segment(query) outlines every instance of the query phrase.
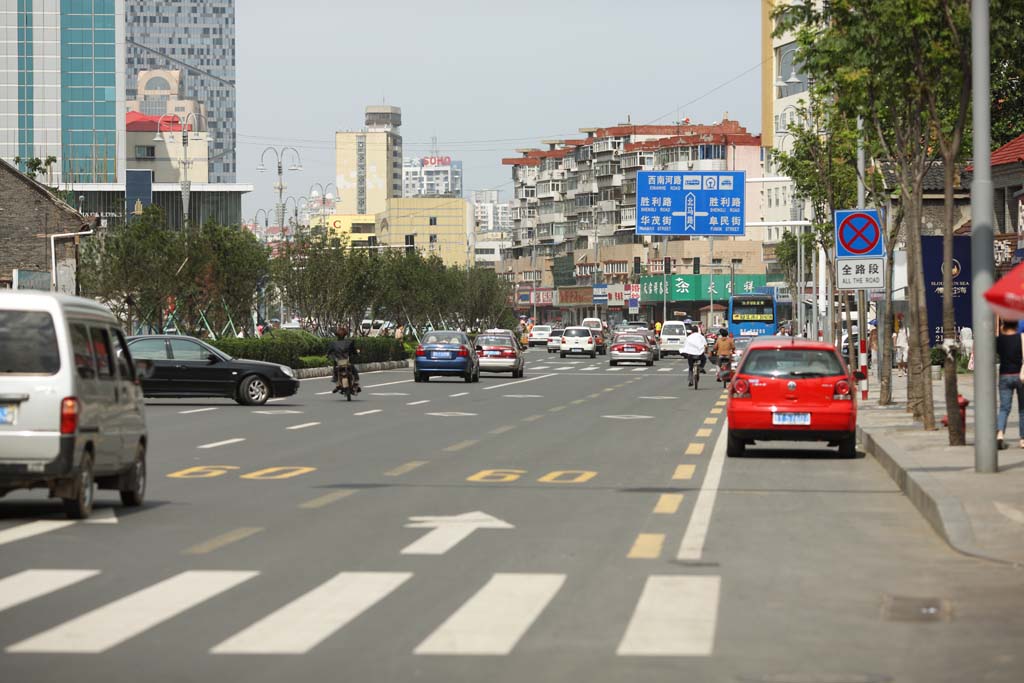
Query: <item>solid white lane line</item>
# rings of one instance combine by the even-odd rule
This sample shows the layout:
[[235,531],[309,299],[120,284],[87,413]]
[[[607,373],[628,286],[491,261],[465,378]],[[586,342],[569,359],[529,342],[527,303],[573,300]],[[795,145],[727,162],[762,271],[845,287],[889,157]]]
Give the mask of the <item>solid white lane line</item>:
[[539,376],[496,385],[488,386],[483,389],[486,391],[523,383],[535,381],[556,376],[555,374],[547,374]]
[[398,588],[414,574],[407,572],[342,572],[211,649],[212,654],[305,654]]
[[0,530],[0,545],[3,545],[25,539],[34,536],[58,530],[75,524],[75,521],[55,520],[51,521],[47,520],[41,520],[23,524]]
[[191,414],[200,413],[219,410],[217,407],[207,407],[209,408],[190,409],[192,410],[179,411],[179,413],[184,415]]
[[455,398],[464,396],[468,395],[469,392],[460,392],[453,394],[449,395],[450,398]]
[[372,385],[364,386],[363,389],[375,388],[392,385],[406,383],[410,383],[414,381],[413,379],[405,379],[407,380],[402,380],[384,383]]
[[693,512],[690,517],[677,557],[678,560],[693,561],[701,559],[721,478],[726,449],[727,425],[721,431],[707,469]]
[[289,430],[298,430],[320,425],[320,422],[308,422],[310,423],[305,423],[291,426],[286,428]]
[[375,409],[355,413],[352,415],[359,416],[363,416],[382,412],[382,409]]
[[0,612],[15,606],[59,590],[99,574],[99,570],[71,570],[33,569],[20,572],[4,578],[0,580]]
[[417,401],[406,403],[407,406],[415,406],[425,404],[430,402],[430,400],[421,400]]
[[619,656],[710,656],[713,651],[718,609],[721,577],[714,576],[653,575],[648,577],[634,612],[616,652]]
[[202,445],[198,446],[199,449],[210,449],[233,444],[245,441],[245,438],[234,438]]
[[138,591],[6,648],[8,652],[29,653],[101,653],[197,605],[258,575],[258,571],[185,571],[170,578]]
[[414,649],[414,654],[449,655],[508,655],[565,582],[565,574],[496,573],[485,585]]

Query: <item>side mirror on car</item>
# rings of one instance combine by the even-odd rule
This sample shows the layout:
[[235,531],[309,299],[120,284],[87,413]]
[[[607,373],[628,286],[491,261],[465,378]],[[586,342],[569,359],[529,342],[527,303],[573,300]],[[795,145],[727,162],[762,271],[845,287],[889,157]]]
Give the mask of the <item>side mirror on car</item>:
[[866,374],[860,370],[856,370],[852,373],[855,380],[860,381],[867,379]]
[[136,380],[137,382],[151,377],[154,371],[154,364],[152,360],[146,359],[136,359],[134,362],[136,373]]
[[207,359],[211,365],[212,364],[217,363],[221,361],[221,359],[218,355],[212,353],[208,354]]

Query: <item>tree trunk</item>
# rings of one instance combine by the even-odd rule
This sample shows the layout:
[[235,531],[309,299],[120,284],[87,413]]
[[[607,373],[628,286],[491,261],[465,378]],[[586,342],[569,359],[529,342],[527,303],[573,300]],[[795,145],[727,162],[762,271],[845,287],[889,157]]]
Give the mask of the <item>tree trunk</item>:
[[[943,238],[943,324],[944,338],[946,342],[955,341],[957,336],[954,307],[953,278],[954,239],[953,228],[954,204],[953,206],[954,164],[947,158],[945,165],[944,209],[945,219]],[[957,347],[952,346],[945,356],[944,365],[944,383],[949,445],[965,445],[965,426],[961,418],[958,404]]]
[[921,246],[921,221],[922,193],[919,185],[909,200],[907,212],[908,236],[908,281],[911,318],[910,337],[910,386],[918,388],[916,400],[912,406],[915,418],[919,419],[926,430],[935,430],[934,402],[932,386],[929,337]]

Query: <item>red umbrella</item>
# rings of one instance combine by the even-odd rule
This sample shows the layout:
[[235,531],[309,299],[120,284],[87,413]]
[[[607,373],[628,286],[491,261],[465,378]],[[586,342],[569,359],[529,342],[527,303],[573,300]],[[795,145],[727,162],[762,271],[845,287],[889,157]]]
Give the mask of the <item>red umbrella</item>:
[[997,315],[1004,319],[1017,320],[1024,319],[1024,262],[998,280],[984,295],[990,306]]

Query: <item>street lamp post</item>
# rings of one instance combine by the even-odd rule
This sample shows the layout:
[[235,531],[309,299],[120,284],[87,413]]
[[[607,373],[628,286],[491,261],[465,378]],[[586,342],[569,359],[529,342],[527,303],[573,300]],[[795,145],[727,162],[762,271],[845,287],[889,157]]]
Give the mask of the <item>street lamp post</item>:
[[[173,127],[166,139],[162,134],[162,120],[167,117],[173,117],[179,121],[182,140],[183,157],[180,163],[183,174],[180,184],[182,203],[182,226],[187,228],[189,221],[190,187],[189,170],[192,163],[188,156],[189,136],[189,121],[197,124],[199,118],[205,119],[203,115],[188,111],[182,118],[175,114],[164,114],[158,120],[156,134],[153,140],[157,142],[174,143]],[[196,131],[197,137],[200,131]]]
[[264,159],[267,152],[273,152],[276,160],[276,168],[278,180],[275,186],[278,194],[278,201],[276,205],[276,211],[278,224],[283,230],[284,222],[284,205],[283,194],[285,187],[283,182],[284,160],[289,150],[292,154],[293,158],[293,163],[289,165],[288,170],[293,171],[302,171],[302,166],[301,157],[295,148],[288,146],[277,148],[269,146],[263,150],[257,170],[261,172],[266,170]]
[[[336,193],[338,189],[334,183],[328,182],[326,186],[318,182],[314,182],[310,187],[309,196],[314,199],[319,198],[321,212],[321,220],[320,227],[324,235],[327,235],[326,216],[326,205],[328,201],[334,202],[335,196],[328,192],[328,188],[334,186]],[[313,188],[320,188],[318,192]]]
[[299,213],[302,209],[304,203],[307,207],[309,202],[305,196],[297,197],[291,195],[285,199],[285,208],[287,211],[287,205],[290,200],[293,204],[294,218],[293,234],[291,236],[293,240],[295,233],[299,231],[301,225]]

